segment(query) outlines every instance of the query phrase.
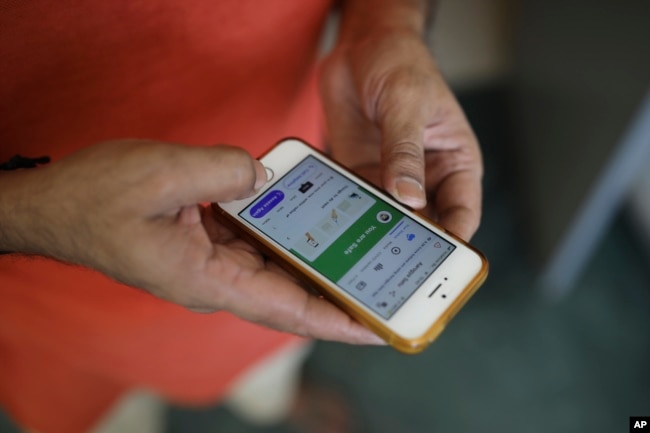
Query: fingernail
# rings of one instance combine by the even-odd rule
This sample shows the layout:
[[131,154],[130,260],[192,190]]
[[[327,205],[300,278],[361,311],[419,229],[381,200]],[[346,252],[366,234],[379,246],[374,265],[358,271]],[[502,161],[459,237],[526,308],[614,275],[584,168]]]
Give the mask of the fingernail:
[[267,181],[267,177],[266,170],[262,163],[256,160],[254,162],[255,165],[256,179],[254,186],[254,189],[257,190],[263,186]]
[[396,182],[396,192],[398,200],[407,205],[414,208],[422,208],[426,203],[426,197],[422,185],[414,179],[409,177],[401,177]]

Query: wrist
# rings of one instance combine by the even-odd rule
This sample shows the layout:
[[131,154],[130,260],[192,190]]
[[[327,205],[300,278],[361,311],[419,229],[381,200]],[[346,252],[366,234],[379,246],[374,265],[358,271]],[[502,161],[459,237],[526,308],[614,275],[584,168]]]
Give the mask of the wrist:
[[38,169],[34,170],[23,170],[12,172],[0,172],[0,251],[6,252],[32,254],[46,254],[41,242],[37,241],[39,229],[36,224],[38,219],[36,206],[39,201],[38,196],[40,171],[45,169]]
[[21,226],[24,221],[21,217],[21,203],[17,202],[21,194],[17,189],[21,187],[22,183],[20,178],[24,177],[22,172],[8,173],[0,172],[0,251],[7,252],[24,252],[26,243],[23,237],[24,228]]
[[411,34],[420,37],[424,37],[434,8],[429,0],[375,0],[371,1],[361,0],[349,0],[344,2],[341,13],[341,26],[338,40],[338,44],[354,44],[359,43],[376,35],[385,35],[391,33]]

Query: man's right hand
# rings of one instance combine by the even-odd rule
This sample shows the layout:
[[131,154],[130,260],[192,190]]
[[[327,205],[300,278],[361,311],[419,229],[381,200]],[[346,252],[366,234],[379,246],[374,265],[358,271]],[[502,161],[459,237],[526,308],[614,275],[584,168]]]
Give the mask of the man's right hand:
[[228,201],[249,196],[267,180],[263,167],[243,150],[229,146],[193,147],[147,141],[124,140],[102,143],[82,150],[46,167],[0,174],[0,250],[42,255],[93,268],[127,285],[144,289],[157,296],[199,312],[228,311],[244,319],[272,328],[308,337],[360,344],[382,344],[380,339],[327,301],[312,295],[255,249],[218,223],[213,217],[210,208],[201,206],[205,202]]

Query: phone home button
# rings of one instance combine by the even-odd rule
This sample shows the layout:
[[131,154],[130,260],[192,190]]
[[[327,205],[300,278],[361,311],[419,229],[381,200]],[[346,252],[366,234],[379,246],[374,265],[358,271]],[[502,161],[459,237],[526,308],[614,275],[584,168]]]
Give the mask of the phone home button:
[[265,167],[265,169],[267,177],[267,182],[270,182],[274,177],[274,172],[271,168],[267,167]]

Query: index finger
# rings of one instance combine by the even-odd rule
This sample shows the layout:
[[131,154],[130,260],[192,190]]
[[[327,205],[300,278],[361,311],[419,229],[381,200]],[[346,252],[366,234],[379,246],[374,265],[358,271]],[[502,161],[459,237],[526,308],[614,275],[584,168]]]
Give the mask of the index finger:
[[278,272],[267,269],[260,269],[239,279],[235,290],[230,291],[223,300],[221,307],[244,319],[278,330],[312,338],[355,344],[385,344],[377,335],[353,319],[337,307],[326,300],[313,295],[297,285],[282,272]]
[[478,228],[481,216],[482,187],[480,174],[469,170],[452,172],[440,182],[436,188],[435,205],[439,224],[466,241],[470,239]]

